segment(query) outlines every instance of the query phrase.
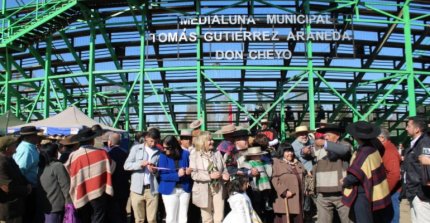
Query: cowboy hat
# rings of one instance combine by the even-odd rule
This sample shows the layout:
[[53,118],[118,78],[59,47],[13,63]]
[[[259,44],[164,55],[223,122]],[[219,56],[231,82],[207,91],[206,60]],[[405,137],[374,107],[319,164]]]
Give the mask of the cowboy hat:
[[88,128],[84,128],[80,130],[79,130],[78,134],[73,136],[72,140],[74,141],[83,142],[88,141],[97,137],[101,135],[102,133],[102,131],[93,131],[92,129]]
[[178,136],[183,137],[192,137],[192,131],[189,129],[183,129],[180,131],[180,135]]
[[68,136],[63,139],[59,141],[59,144],[67,146],[68,145],[73,145],[79,143],[79,142],[73,139],[74,135],[70,135]]
[[295,132],[291,134],[295,135],[299,133],[304,132],[309,133],[314,131],[309,130],[307,126],[299,126],[295,128]]
[[23,126],[25,127],[21,127],[20,132],[20,136],[37,135],[38,133],[42,133],[43,131],[43,129],[36,129],[36,127],[34,126]]
[[245,128],[241,128],[239,129],[238,129],[234,132],[231,134],[233,138],[245,137],[250,136],[250,132]]
[[222,126],[220,130],[216,131],[215,134],[220,134],[224,135],[233,133],[238,130],[236,126],[232,124],[227,124],[229,125]]
[[267,152],[265,151],[261,151],[261,147],[252,147],[248,148],[248,149],[245,155],[246,156],[262,155],[267,154]]
[[364,121],[357,121],[359,122],[352,123],[347,126],[346,131],[348,133],[353,137],[357,139],[370,139],[375,138],[380,135],[381,131],[379,127],[374,124]]
[[202,120],[198,119],[196,120],[194,120],[191,124],[190,122],[189,128],[194,129],[199,128],[202,124]]
[[326,126],[322,128],[319,128],[315,131],[318,133],[319,133],[336,132],[340,134],[344,133],[345,130],[337,125],[335,124],[327,124]]
[[5,151],[7,148],[8,147],[13,144],[17,142],[18,140],[18,138],[17,137],[9,136],[2,136],[4,137],[0,137],[0,152]]

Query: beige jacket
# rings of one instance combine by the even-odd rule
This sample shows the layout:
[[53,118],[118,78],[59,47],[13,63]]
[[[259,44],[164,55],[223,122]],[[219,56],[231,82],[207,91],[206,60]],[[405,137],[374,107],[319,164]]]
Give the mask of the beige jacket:
[[[194,151],[190,156],[190,166],[193,170],[191,176],[194,181],[192,192],[192,203],[201,208],[207,208],[209,205],[208,200],[209,202],[209,196],[210,192],[209,183],[211,182],[210,173],[206,170],[208,170],[208,160],[202,155],[201,151]],[[211,155],[212,162],[216,165],[218,170],[222,173],[227,173],[227,170],[221,154],[220,152],[213,152]],[[223,193],[224,188],[224,184],[221,179],[219,189],[215,193]]]

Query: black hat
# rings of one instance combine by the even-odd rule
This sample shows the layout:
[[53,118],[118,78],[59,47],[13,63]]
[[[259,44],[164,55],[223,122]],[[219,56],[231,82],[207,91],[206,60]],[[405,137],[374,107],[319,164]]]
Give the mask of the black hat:
[[40,132],[43,132],[43,129],[39,129],[39,130],[34,126],[25,126],[20,129],[20,134],[21,136],[36,135]]
[[326,126],[322,128],[319,128],[315,131],[319,133],[336,132],[341,134],[345,132],[345,130],[337,125],[335,124],[327,124]]
[[231,134],[232,137],[237,138],[242,137],[246,137],[250,135],[249,131],[246,129],[240,129],[238,130],[237,130],[232,133]]
[[282,152],[282,155],[285,151],[289,151],[294,153],[294,149],[290,143],[281,143],[279,146],[278,150]]
[[71,138],[72,141],[84,142],[95,138],[102,135],[102,131],[98,130],[95,131],[90,128],[84,128],[80,130],[79,130],[78,134]]
[[352,123],[347,126],[346,131],[348,133],[353,137],[357,139],[370,139],[375,138],[380,135],[381,131],[379,127],[374,124],[364,121],[357,121],[359,122]]

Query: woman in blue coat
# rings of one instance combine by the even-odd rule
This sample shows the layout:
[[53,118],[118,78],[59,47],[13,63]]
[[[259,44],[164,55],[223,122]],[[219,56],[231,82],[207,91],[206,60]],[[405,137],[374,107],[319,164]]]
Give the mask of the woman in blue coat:
[[173,136],[168,136],[163,139],[163,145],[164,151],[160,156],[158,165],[159,175],[160,177],[159,192],[162,196],[163,201],[166,213],[166,223],[187,223],[187,215],[190,197],[191,187],[191,170],[189,167],[189,152],[182,149],[177,139]]

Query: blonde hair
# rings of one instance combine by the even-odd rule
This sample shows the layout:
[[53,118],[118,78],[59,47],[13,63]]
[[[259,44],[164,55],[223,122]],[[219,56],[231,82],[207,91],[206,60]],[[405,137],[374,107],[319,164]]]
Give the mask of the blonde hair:
[[205,147],[205,142],[208,141],[208,140],[211,135],[212,134],[208,131],[203,131],[195,138],[197,139],[193,140],[193,143],[195,147],[196,151],[203,151],[205,150],[204,145]]

